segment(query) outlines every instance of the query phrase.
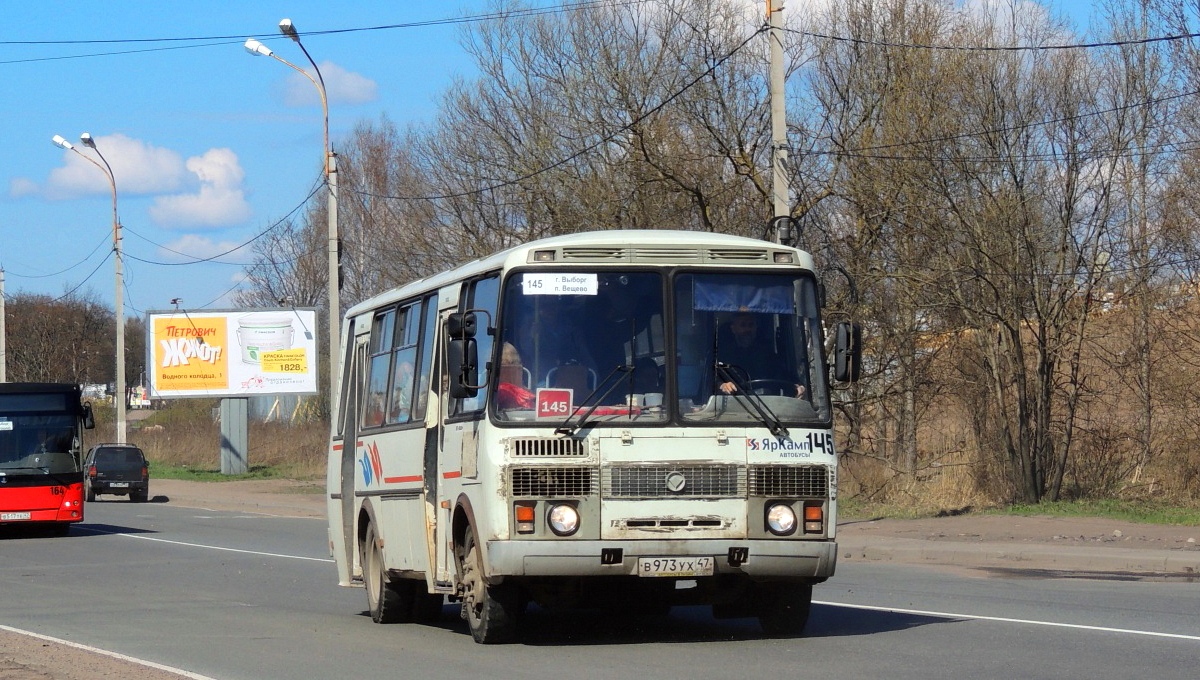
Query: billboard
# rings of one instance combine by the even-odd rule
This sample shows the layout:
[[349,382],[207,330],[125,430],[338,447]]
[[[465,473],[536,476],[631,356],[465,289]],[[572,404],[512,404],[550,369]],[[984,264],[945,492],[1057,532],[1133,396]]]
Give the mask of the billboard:
[[147,370],[150,380],[151,398],[252,396],[289,393],[300,394],[317,394],[318,356],[316,342],[316,310],[291,308],[266,310],[152,311],[147,314]]

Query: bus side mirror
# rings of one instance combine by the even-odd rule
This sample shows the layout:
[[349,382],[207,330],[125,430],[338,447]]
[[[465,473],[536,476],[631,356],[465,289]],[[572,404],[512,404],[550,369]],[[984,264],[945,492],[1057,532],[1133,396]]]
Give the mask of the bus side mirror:
[[477,395],[478,387],[472,384],[478,370],[478,353],[476,340],[472,338],[464,339],[450,339],[449,344],[448,355],[449,393],[451,398],[458,399],[471,398]]
[[95,423],[94,415],[90,403],[83,404],[83,425],[85,429],[94,429]]
[[861,348],[862,330],[859,324],[844,321],[838,323],[836,327],[836,341],[834,355],[834,379],[839,382],[856,382],[861,376]]
[[459,340],[463,340],[475,337],[477,329],[476,313],[468,311],[469,312],[458,312],[450,314],[447,319],[446,326],[447,335],[452,339]]

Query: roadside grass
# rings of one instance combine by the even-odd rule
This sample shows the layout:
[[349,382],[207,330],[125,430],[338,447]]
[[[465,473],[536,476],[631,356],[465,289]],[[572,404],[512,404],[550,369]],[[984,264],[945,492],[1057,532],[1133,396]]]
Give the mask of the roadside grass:
[[272,479],[291,479],[280,468],[272,466],[251,466],[248,472],[244,474],[231,475],[223,474],[219,468],[197,468],[165,464],[158,464],[151,460],[151,472],[152,478],[172,479],[188,481],[211,482]]
[[920,503],[918,499],[906,505],[861,502],[853,498],[841,498],[838,505],[839,520],[889,519],[915,519],[975,514],[984,515],[1071,517],[1092,517],[1147,524],[1190,526],[1200,526],[1200,507],[1143,500],[1091,499],[1023,504],[955,507],[941,507]]
[[1137,523],[1190,526],[1200,525],[1200,508],[1140,500],[1102,499],[1086,499],[1070,501],[1048,502],[1035,505],[1017,504],[998,510],[993,514],[1001,514],[1022,516],[1043,515],[1062,517],[1100,517]]

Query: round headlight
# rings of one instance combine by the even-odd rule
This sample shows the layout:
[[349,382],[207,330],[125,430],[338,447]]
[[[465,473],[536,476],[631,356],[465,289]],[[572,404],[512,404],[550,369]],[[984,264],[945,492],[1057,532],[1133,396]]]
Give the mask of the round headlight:
[[797,517],[793,509],[789,506],[785,504],[775,504],[768,509],[767,516],[767,524],[768,528],[773,534],[780,535],[789,535],[795,531],[797,524]]
[[551,529],[556,535],[563,536],[567,536],[576,532],[579,526],[579,515],[577,510],[573,507],[569,505],[555,505],[550,508],[547,516],[547,520]]

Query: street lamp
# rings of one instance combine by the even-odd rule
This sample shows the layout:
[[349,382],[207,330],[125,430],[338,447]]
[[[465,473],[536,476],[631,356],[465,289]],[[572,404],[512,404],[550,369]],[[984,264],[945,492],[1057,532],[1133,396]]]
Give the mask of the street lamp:
[[339,389],[338,363],[340,356],[340,261],[337,207],[338,189],[336,163],[336,156],[330,144],[328,102],[325,86],[319,69],[301,42],[300,37],[290,19],[284,18],[279,24],[280,33],[296,42],[314,69],[316,78],[303,69],[280,57],[258,40],[251,38],[244,43],[245,49],[253,55],[270,57],[304,75],[318,90],[322,106],[324,121],[324,152],[325,156],[324,171],[329,194],[328,201],[328,226],[327,230],[329,329],[329,394],[331,413],[335,410]]
[[89,156],[82,153],[60,135],[56,135],[51,139],[55,145],[75,153],[94,165],[104,173],[110,184],[112,200],[113,251],[115,256],[115,287],[114,300],[116,323],[116,370],[114,396],[114,403],[116,410],[116,441],[121,444],[126,443],[125,352],[123,298],[123,266],[121,226],[118,218],[115,176],[108,162],[99,150],[90,134],[86,132],[80,136],[81,143],[93,150],[103,163],[103,165]]

